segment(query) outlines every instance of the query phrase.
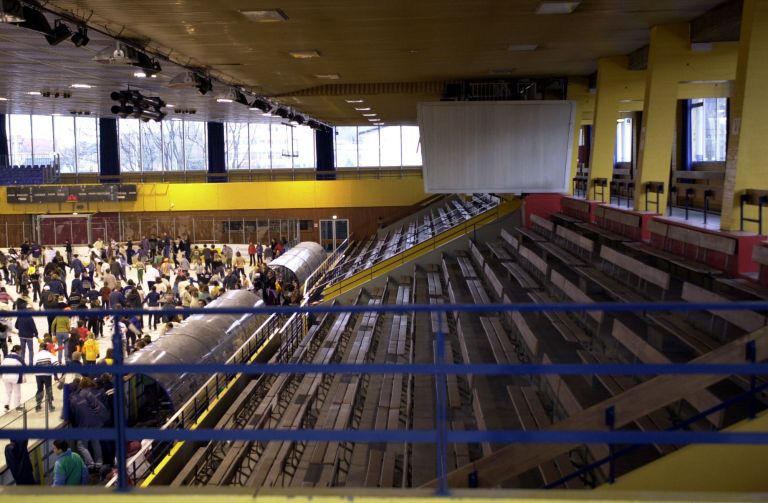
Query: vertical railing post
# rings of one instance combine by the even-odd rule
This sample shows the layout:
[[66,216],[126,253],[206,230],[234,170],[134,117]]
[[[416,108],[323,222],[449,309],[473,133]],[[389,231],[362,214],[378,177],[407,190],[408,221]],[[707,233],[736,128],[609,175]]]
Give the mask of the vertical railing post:
[[[117,492],[127,492],[129,488],[127,476],[126,455],[126,416],[125,412],[123,372],[116,372],[114,375],[114,408],[115,412],[114,417],[116,433],[117,480]],[[113,355],[115,365],[120,366],[124,364],[123,348],[119,324],[116,315],[113,315]]]
[[[613,484],[615,480],[615,466],[614,449],[615,449],[613,444],[609,444],[609,484]],[[605,411],[605,423],[609,430],[610,431],[614,431],[615,427],[615,407],[610,405]]]
[[[757,400],[755,394],[755,390],[757,382],[756,374],[750,374],[750,389],[749,410],[748,412],[750,420],[756,418],[757,404]],[[755,364],[757,360],[756,345],[755,341],[753,340],[746,343],[746,360],[751,364]]]
[[[445,374],[442,370],[438,370],[435,375],[436,397],[436,416],[437,436],[436,440],[437,480],[437,488],[436,495],[441,496],[447,496],[449,492],[448,482],[447,477],[448,473],[447,466],[447,425],[446,392],[447,383]],[[436,369],[445,363],[445,342],[443,322],[443,311],[438,314],[438,328],[436,336]]]

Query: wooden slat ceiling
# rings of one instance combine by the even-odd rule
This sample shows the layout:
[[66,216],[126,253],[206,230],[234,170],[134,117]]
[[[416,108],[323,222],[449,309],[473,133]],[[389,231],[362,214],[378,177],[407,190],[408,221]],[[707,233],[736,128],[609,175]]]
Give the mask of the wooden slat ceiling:
[[[456,79],[489,78],[500,70],[514,76],[583,76],[595,72],[598,57],[628,53],[647,43],[651,25],[692,20],[723,0],[584,0],[572,15],[535,15],[539,0],[389,0],[304,0],[214,0],[55,0],[48,5],[90,18],[90,22],[133,39],[149,41],[149,46],[185,64],[204,67],[260,93],[277,98],[303,112],[333,124],[363,124],[367,122],[345,99],[362,98],[387,123],[414,123],[417,101],[439,99],[433,85],[380,92],[375,85],[361,86],[354,97],[331,92],[335,85],[393,83],[439,83]],[[0,110],[43,112],[77,107],[90,108],[93,113],[109,115],[109,92],[128,84],[137,85],[177,105],[197,109],[199,118],[207,120],[246,120],[254,115],[241,105],[216,104],[215,97],[198,95],[195,90],[171,90],[164,86],[179,70],[166,63],[159,79],[137,83],[130,67],[113,67],[90,62],[91,53],[109,44],[106,38],[94,39],[87,48],[76,49],[68,42],[51,49],[40,34],[5,24],[0,29],[1,96],[10,97],[9,102],[0,102]],[[29,86],[63,87],[87,77],[100,85],[95,89],[77,93],[64,104],[24,98]],[[283,23],[258,23],[249,20],[238,11],[280,8],[289,18]],[[290,58],[289,51],[318,50],[321,58],[301,60]],[[536,44],[540,47],[534,52],[513,52],[506,49],[512,44]],[[339,74],[340,79],[332,81],[317,79],[316,74]],[[326,93],[301,91],[325,85]]]

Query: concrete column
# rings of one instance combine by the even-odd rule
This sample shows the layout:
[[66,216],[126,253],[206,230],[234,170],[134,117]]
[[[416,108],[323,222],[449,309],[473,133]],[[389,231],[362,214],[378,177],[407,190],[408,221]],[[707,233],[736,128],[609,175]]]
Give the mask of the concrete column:
[[[730,103],[729,136],[721,222],[721,228],[725,230],[739,230],[739,198],[745,189],[768,189],[768,125],[765,120],[768,109],[768,94],[765,90],[765,84],[768,80],[768,8],[768,0],[744,0],[735,84],[733,91],[733,97]],[[756,224],[746,223],[745,230],[757,231]],[[749,218],[756,218],[756,208],[750,208]]]
[[[589,185],[591,198],[593,179],[604,178],[611,180],[613,171],[616,145],[616,129],[620,101],[642,99],[645,71],[629,71],[628,66],[628,58],[624,56],[617,57],[601,58],[598,63],[597,93],[594,116],[594,130],[590,160]],[[607,203],[610,199],[609,187],[605,188],[605,199]]]
[[[569,78],[568,82],[567,99],[576,102],[576,107],[573,140],[571,166],[569,180],[573,180],[576,175],[578,166],[578,161],[579,139],[581,127],[592,123],[592,118],[594,111],[594,95],[589,92],[589,84],[587,79],[583,78]],[[572,194],[573,188],[572,183],[569,187],[569,193]]]
[[658,213],[665,214],[669,190],[670,165],[675,135],[678,89],[685,58],[689,51],[690,43],[689,24],[681,24],[661,25],[652,27],[647,71],[643,115],[638,152],[637,171],[635,178],[635,210],[645,210],[645,198],[644,183],[652,181],[664,182],[665,188],[664,193],[659,196]]

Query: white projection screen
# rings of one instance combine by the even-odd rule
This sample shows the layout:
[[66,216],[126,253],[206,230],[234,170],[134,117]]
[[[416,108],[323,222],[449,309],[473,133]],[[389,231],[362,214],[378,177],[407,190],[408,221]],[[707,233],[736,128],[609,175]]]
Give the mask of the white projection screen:
[[418,104],[418,120],[421,138],[425,188],[426,193],[475,193],[486,192],[509,193],[554,193],[567,191],[573,143],[575,112],[575,103],[568,101],[465,101],[461,102],[426,102]]

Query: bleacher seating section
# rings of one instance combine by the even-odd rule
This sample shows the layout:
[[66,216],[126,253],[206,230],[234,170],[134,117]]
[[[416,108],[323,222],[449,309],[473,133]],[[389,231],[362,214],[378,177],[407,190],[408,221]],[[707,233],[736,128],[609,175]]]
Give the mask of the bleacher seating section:
[[59,180],[59,168],[55,165],[6,165],[0,164],[0,186],[21,185],[35,185],[55,183]]

